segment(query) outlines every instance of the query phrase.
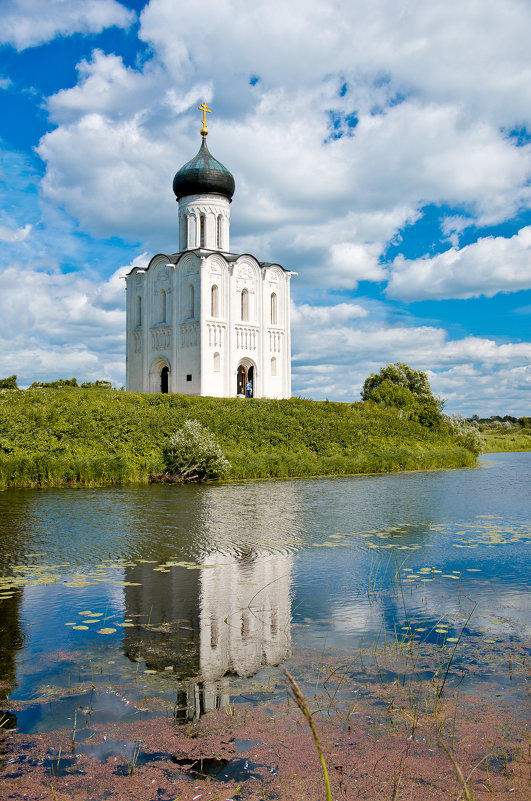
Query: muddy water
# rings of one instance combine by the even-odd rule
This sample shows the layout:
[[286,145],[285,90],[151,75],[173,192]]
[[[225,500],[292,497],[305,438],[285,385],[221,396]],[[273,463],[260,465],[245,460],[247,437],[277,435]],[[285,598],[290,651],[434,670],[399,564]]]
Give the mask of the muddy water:
[[[530,642],[529,503],[531,454],[496,454],[483,457],[477,470],[200,486],[5,491],[0,493],[0,704],[4,727],[28,734],[69,729],[80,747],[96,728],[112,722],[136,723],[162,713],[177,721],[195,721],[205,712],[251,701],[258,704],[285,693],[280,665],[287,664],[304,686],[310,665],[335,659],[347,679],[334,695],[334,702],[348,701],[350,681],[369,694],[372,682],[395,681],[400,672],[391,659],[375,673],[366,668],[371,654],[419,650],[425,662],[415,680],[434,677],[434,669],[452,662],[446,681],[478,696],[495,691],[515,708],[523,702],[523,685],[512,678],[513,665],[524,659]],[[134,745],[124,739],[115,748],[133,759]]]

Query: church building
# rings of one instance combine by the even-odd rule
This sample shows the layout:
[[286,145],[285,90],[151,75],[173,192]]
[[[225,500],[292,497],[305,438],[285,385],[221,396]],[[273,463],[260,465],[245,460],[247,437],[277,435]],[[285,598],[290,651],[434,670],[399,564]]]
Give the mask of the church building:
[[127,276],[126,347],[127,356],[126,383],[128,391],[156,393],[169,392],[203,396],[284,398],[291,397],[290,329],[290,271],[277,264],[258,261],[253,255],[232,253],[230,249],[230,206],[236,186],[232,174],[210,154],[207,144],[206,112],[211,110],[204,103],[200,108],[203,112],[202,142],[198,153],[175,174],[172,187],[178,202],[179,253],[154,255],[146,269],[134,267]]

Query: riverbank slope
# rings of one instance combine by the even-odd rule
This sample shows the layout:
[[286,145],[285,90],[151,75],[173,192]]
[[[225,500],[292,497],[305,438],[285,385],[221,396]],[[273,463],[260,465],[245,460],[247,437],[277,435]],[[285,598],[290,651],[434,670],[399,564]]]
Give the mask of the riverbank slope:
[[149,475],[162,469],[162,449],[169,437],[188,419],[198,420],[217,436],[231,465],[228,479],[353,474],[473,466],[477,458],[446,424],[432,429],[401,417],[399,411],[367,403],[338,403],[305,400],[227,399],[156,394],[151,395],[104,389],[55,388],[27,390],[5,390],[0,393],[0,486],[58,486],[68,484],[99,484],[149,481]]
[[506,431],[494,430],[496,431],[481,430],[481,435],[485,442],[484,453],[507,452],[516,452],[531,451],[531,429],[525,428],[513,428]]

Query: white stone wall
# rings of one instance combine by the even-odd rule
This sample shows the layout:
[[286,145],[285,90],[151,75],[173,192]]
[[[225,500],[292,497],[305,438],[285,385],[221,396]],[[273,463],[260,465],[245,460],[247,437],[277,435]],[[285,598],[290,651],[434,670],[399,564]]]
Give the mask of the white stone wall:
[[[254,257],[246,254],[237,257],[204,249],[181,253],[171,257],[161,254],[154,257],[145,271],[134,268],[127,278],[127,361],[126,382],[128,391],[161,392],[161,369],[168,367],[168,391],[186,394],[233,397],[237,394],[237,373],[239,365],[254,369],[254,397],[285,398],[291,396],[290,327],[290,274],[277,265],[261,266]],[[212,296],[213,286],[217,295],[213,308]],[[274,293],[274,311],[271,298]]]
[[[220,195],[211,195],[193,195],[182,198],[179,202],[179,245],[181,251],[203,247],[212,250],[230,252],[230,203],[228,199]],[[201,231],[201,218],[203,218],[203,242]]]

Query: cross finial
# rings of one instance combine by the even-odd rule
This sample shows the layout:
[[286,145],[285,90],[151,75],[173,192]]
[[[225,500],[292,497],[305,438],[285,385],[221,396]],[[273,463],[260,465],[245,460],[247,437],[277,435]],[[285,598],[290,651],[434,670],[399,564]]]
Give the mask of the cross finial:
[[202,123],[203,126],[201,130],[201,134],[204,138],[208,134],[208,130],[206,124],[206,114],[211,112],[207,105],[204,101],[203,104],[197,108],[203,112],[203,116]]

